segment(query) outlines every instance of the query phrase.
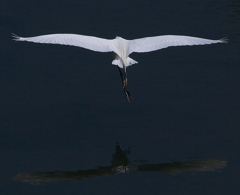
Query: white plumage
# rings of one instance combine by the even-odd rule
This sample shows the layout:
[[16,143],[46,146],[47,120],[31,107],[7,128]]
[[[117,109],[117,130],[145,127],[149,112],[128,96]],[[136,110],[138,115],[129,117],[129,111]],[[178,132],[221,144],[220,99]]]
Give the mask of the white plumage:
[[[113,65],[117,65],[119,70],[123,85],[123,89],[129,103],[130,103],[131,95],[126,89],[127,83],[127,79],[126,68],[138,62],[130,58],[129,55],[134,52],[138,52],[140,53],[145,52],[149,52],[165,48],[172,46],[182,46],[201,45],[217,43],[227,43],[227,39],[212,40],[194,37],[187,36],[173,35],[169,35],[150,37],[143,38],[131,40],[127,40],[120,37],[116,37],[115,39],[105,39],[91,36],[71,34],[54,34],[46,35],[31,37],[20,37],[14,34],[13,33],[14,41],[25,41],[39,43],[58,44],[75,46],[99,52],[114,52],[116,55],[115,59],[112,62]],[[125,69],[121,72],[120,68]]]
[[68,45],[80,47],[94,51],[101,52],[113,52],[117,54],[115,58],[111,63],[125,69],[125,73],[127,67],[138,62],[128,57],[131,53],[136,52],[142,53],[143,52],[149,52],[165,48],[172,46],[184,46],[201,45],[219,43],[226,43],[227,41],[224,37],[224,39],[215,40],[193,37],[188,36],[172,35],[167,35],[143,38],[131,40],[127,40],[120,37],[116,37],[115,39],[105,39],[92,36],[81,35],[73,34],[53,34],[31,37],[20,37],[14,34],[13,33],[14,41],[25,41],[39,43],[55,44]]

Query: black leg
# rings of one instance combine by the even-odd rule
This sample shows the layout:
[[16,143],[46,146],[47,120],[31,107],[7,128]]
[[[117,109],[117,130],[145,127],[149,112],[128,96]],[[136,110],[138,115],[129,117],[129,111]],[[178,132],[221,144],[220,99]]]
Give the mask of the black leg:
[[129,104],[130,102],[131,97],[132,98],[129,91],[127,91],[124,87],[124,92],[127,98],[128,102]]
[[123,83],[126,88],[128,82],[126,69],[123,70],[124,78]]
[[119,71],[122,82],[123,83],[124,83],[123,74],[121,68],[117,66]]
[[129,91],[126,90],[127,82],[127,75],[125,71],[122,71],[120,67],[118,67],[118,68],[120,75],[123,86],[123,90],[126,96],[129,103],[130,103],[130,99],[132,98]]
[[127,86],[127,80],[126,73],[124,71],[123,72],[119,66],[118,68],[121,78],[123,84],[123,88]]

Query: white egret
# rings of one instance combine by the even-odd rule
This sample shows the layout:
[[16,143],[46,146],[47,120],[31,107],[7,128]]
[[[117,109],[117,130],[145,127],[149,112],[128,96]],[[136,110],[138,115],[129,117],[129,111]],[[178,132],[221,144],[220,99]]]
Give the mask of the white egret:
[[[107,39],[91,36],[72,34],[54,34],[44,35],[32,37],[20,37],[14,34],[13,33],[13,37],[15,41],[25,41],[39,43],[57,44],[75,46],[80,47],[94,51],[101,52],[113,52],[116,54],[115,58],[112,62],[113,65],[118,65],[122,79],[123,84],[123,88],[129,102],[130,94],[126,89],[127,81],[126,68],[138,62],[130,58],[129,55],[134,52],[142,53],[145,52],[149,52],[165,48],[172,46],[184,46],[201,45],[219,43],[227,43],[227,39],[223,38],[224,39],[214,40],[201,38],[188,36],[174,35],[168,35],[149,37],[131,40],[127,40],[118,36],[114,39]],[[124,77],[120,68],[123,68]]]

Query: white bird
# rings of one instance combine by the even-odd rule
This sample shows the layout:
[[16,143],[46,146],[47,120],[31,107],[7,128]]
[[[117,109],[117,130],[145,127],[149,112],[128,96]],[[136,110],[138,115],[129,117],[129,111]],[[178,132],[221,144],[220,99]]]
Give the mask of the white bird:
[[227,39],[225,38],[217,40],[206,39],[202,38],[186,36],[176,35],[168,35],[149,37],[131,40],[127,40],[118,36],[114,39],[107,39],[91,36],[72,34],[54,34],[44,35],[32,37],[20,37],[14,34],[13,33],[13,37],[15,41],[25,41],[39,43],[57,44],[75,46],[80,47],[94,51],[101,52],[114,52],[116,55],[115,59],[112,62],[113,65],[116,65],[120,68],[124,69],[124,79],[121,70],[120,72],[122,79],[124,91],[129,101],[130,94],[125,88],[127,84],[126,69],[127,67],[137,63],[139,63],[128,56],[134,52],[142,53],[145,52],[149,52],[165,48],[172,46],[184,46],[201,45],[219,43],[227,43]]

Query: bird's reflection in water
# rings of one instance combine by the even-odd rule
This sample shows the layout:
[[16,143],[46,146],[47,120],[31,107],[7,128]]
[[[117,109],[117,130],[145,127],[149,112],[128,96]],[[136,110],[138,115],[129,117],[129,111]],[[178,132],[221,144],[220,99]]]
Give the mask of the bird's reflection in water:
[[88,178],[101,177],[99,176],[113,175],[118,173],[122,173],[153,172],[160,172],[168,174],[177,174],[186,171],[216,171],[223,168],[227,165],[227,161],[215,159],[211,159],[190,161],[179,161],[168,163],[151,164],[131,165],[128,156],[130,153],[130,148],[127,150],[122,150],[118,142],[115,147],[115,152],[112,156],[113,158],[110,166],[102,166],[95,169],[82,170],[74,171],[61,171],[43,172],[23,173],[17,174],[12,180],[26,182],[33,184],[39,184],[45,182],[71,182],[83,180]]

